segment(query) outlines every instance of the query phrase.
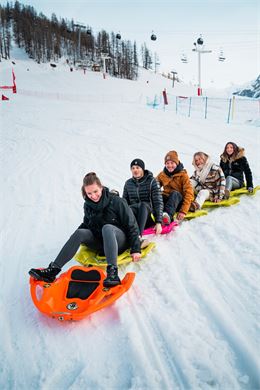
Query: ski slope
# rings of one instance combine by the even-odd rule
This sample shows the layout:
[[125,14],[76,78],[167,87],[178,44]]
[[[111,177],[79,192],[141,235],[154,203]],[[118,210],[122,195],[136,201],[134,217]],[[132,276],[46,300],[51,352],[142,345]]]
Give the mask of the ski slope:
[[[12,65],[16,75],[17,95],[8,94],[10,101],[0,102],[1,122],[1,261],[0,387],[4,390],[23,389],[37,390],[120,389],[142,390],[195,389],[240,389],[255,390],[260,388],[260,366],[259,357],[260,337],[259,280],[260,192],[253,197],[243,196],[239,205],[210,211],[208,215],[182,224],[174,233],[156,238],[156,249],[147,259],[139,263],[133,263],[120,269],[121,277],[128,271],[136,271],[134,286],[123,297],[110,307],[97,312],[78,323],[61,323],[40,315],[30,299],[28,270],[32,267],[46,266],[55,258],[61,247],[83,219],[83,201],[80,190],[83,176],[90,171],[95,171],[106,186],[122,191],[124,183],[130,176],[129,164],[136,157],[142,158],[155,176],[163,167],[164,156],[168,150],[175,149],[188,172],[192,173],[192,156],[197,150],[205,151],[217,162],[226,142],[233,141],[244,147],[253,173],[255,185],[260,184],[259,149],[259,128],[244,122],[234,125],[210,120],[186,118],[176,115],[173,111],[154,110],[146,106],[146,98],[171,87],[171,82],[151,73],[143,73],[138,82],[108,78],[104,80],[101,73],[70,72],[64,64],[53,69],[47,64],[38,65],[24,57],[17,49],[13,54],[14,65],[9,61],[0,62],[0,84],[10,82]],[[176,94],[186,93],[188,87],[177,85]],[[73,260],[64,269],[76,264]]]

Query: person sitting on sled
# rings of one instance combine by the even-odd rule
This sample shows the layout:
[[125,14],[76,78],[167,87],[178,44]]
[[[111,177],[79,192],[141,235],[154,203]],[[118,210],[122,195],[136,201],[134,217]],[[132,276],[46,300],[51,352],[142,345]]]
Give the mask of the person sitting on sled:
[[99,251],[105,254],[107,263],[107,276],[104,282],[104,287],[112,287],[121,283],[118,274],[117,260],[118,254],[120,254],[130,247],[130,251],[133,261],[138,261],[141,257],[140,243],[138,226],[136,220],[132,211],[127,204],[126,201],[113,193],[110,193],[108,188],[104,187],[94,172],[86,174],[83,180],[83,184],[81,189],[84,200],[84,218],[83,222],[67,241],[54,261],[49,264],[48,268],[42,269],[36,269],[32,268],[29,273],[33,278],[47,282],[53,282],[56,276],[64,265],[73,258],[81,244],[85,244],[91,249]]
[[194,189],[196,196],[195,200],[191,203],[190,210],[191,212],[195,212],[196,210],[201,209],[204,202],[209,199],[211,201],[215,202],[219,202],[223,199],[225,191],[225,177],[223,172],[221,168],[217,165],[213,163],[209,155],[203,152],[196,152],[193,157],[193,163],[192,163],[195,168],[194,172],[190,179],[190,181]]
[[225,198],[228,199],[230,195],[230,191],[236,189],[240,188],[244,186],[244,174],[246,179],[246,186],[249,193],[253,193],[253,184],[252,173],[248,162],[244,152],[244,148],[239,147],[233,142],[228,142],[225,146],[224,150],[220,157],[220,166],[222,169],[226,178],[226,183]]
[[[132,174],[132,178],[128,179],[125,183],[123,191],[123,197],[131,208],[136,218],[140,232],[141,237],[144,229],[155,224],[155,233],[159,235],[162,231],[162,227],[163,201],[159,185],[151,172],[145,169],[145,164],[142,160],[137,158],[131,162],[130,167]],[[145,241],[141,242],[141,247],[145,246]],[[152,212],[154,220],[150,217]]]
[[169,151],[166,155],[164,160],[165,166],[163,170],[158,174],[157,179],[162,189],[163,200],[164,204],[163,224],[169,224],[172,222],[175,212],[177,212],[177,221],[182,221],[189,210],[191,202],[194,198],[194,194],[193,189],[191,185],[189,177],[183,165],[179,160],[178,155],[176,151]]

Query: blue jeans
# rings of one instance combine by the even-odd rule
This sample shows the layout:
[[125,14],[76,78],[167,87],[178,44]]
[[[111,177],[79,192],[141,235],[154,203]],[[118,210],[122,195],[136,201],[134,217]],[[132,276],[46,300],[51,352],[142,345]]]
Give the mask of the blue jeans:
[[241,184],[240,184],[239,180],[232,176],[227,176],[226,179],[226,190],[230,191],[232,190],[241,188]]
[[163,197],[164,207],[164,211],[168,213],[172,220],[174,213],[179,210],[181,206],[183,198],[180,192],[176,191],[172,191],[168,197],[164,195]]

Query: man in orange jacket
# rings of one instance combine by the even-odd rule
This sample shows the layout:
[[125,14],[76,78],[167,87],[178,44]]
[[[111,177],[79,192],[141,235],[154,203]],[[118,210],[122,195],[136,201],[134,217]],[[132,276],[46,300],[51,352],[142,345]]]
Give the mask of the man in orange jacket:
[[164,160],[165,164],[164,170],[160,172],[156,178],[160,185],[162,190],[163,200],[164,204],[163,223],[168,225],[173,219],[175,212],[177,212],[177,221],[182,221],[188,211],[189,211],[190,205],[194,198],[194,192],[187,172],[184,168],[183,164],[179,160],[178,155],[176,151],[169,151],[166,155]]

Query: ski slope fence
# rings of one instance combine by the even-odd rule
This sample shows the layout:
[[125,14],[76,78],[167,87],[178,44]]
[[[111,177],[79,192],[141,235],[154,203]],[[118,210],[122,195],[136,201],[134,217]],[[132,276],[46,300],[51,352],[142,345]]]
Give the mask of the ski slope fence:
[[165,104],[165,100],[163,99],[163,95],[158,94],[151,98],[147,97],[146,105],[154,109],[161,109],[174,112],[179,115],[195,118],[200,118],[224,121],[227,123],[239,123],[260,121],[260,99],[244,98],[236,96],[229,98],[207,97],[201,96],[176,96],[171,94],[167,94],[167,100],[168,104]]

